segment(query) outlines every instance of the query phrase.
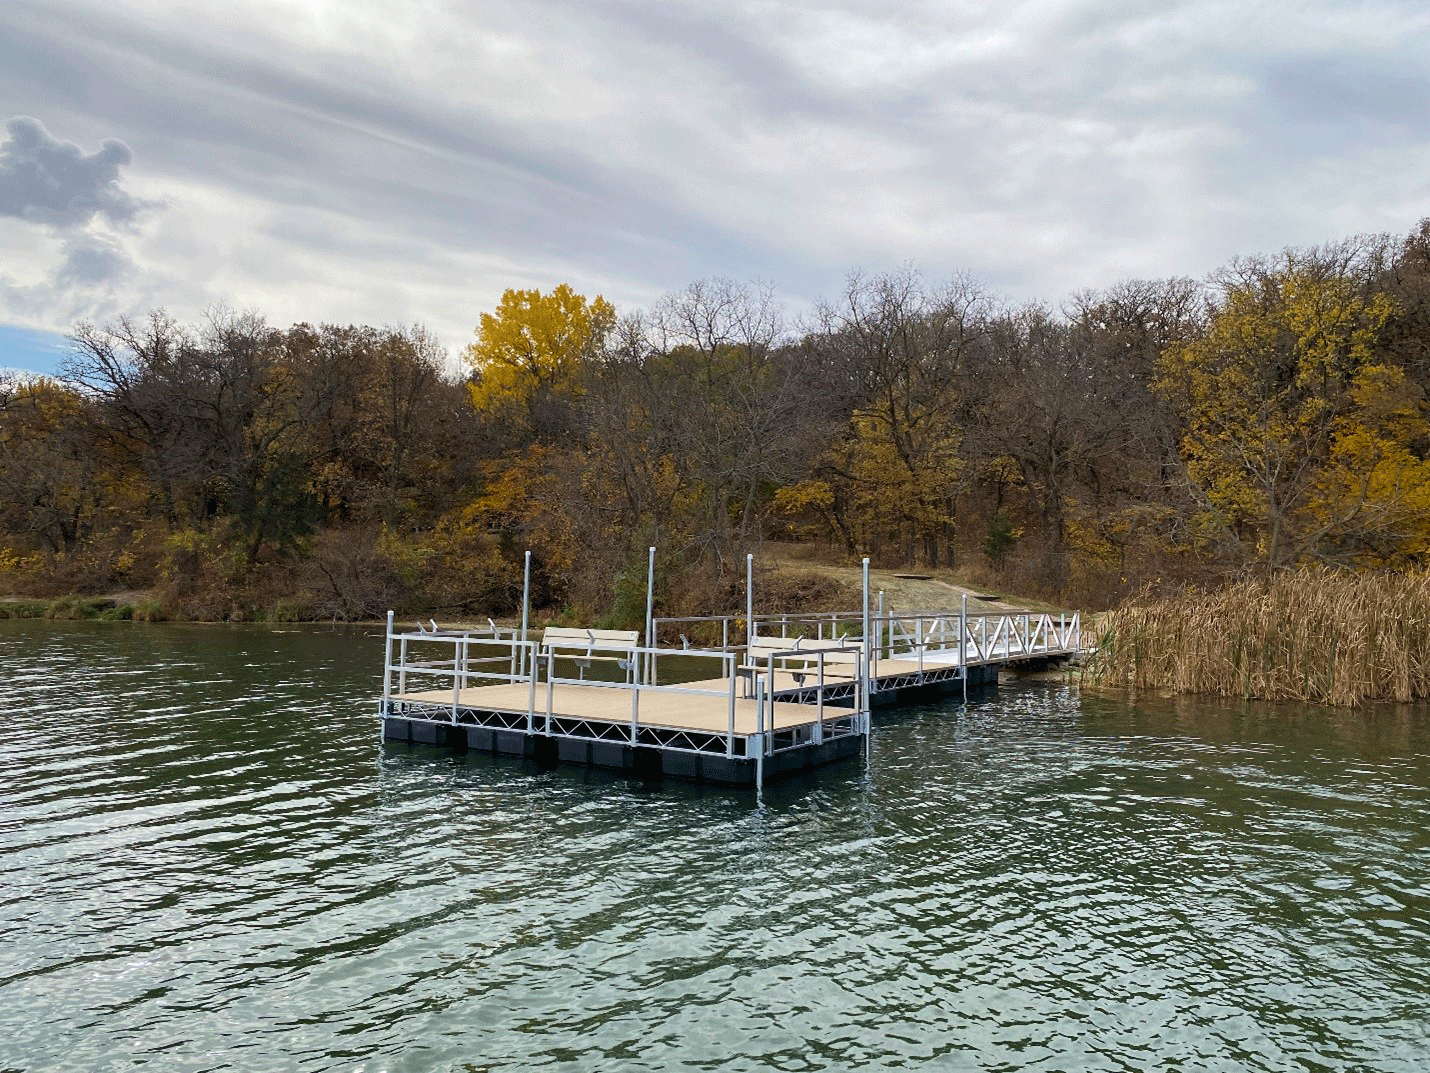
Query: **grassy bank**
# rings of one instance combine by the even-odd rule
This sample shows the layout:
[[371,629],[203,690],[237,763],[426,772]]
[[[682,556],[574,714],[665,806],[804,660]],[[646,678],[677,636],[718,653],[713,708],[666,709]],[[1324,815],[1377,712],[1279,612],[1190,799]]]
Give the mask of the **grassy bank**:
[[1089,660],[1084,679],[1093,683],[1151,690],[1352,706],[1369,701],[1410,701],[1430,698],[1430,573],[1359,575],[1315,569],[1233,584],[1217,590],[1188,590],[1177,595],[1136,597],[1100,619],[1097,653]]
[[[396,607],[399,617],[453,621],[515,620],[521,590],[506,584],[501,596],[477,605],[447,606],[431,594],[446,578],[416,575],[406,584],[379,584],[352,566],[340,579],[358,595],[336,601],[332,584],[325,593],[312,576],[271,570],[225,582],[198,571],[183,584],[171,583],[148,588],[96,593],[34,592],[0,596],[0,619],[295,622],[379,622],[388,607]],[[861,596],[861,566],[802,547],[770,542],[763,548],[757,568],[756,601],[760,613],[859,609]],[[945,570],[912,576],[889,568],[870,572],[871,590],[883,593],[887,610],[958,610],[965,598],[970,613],[1044,608],[1038,601],[1011,594],[992,595],[974,579]],[[613,607],[593,611],[563,603],[537,603],[533,610],[540,622],[620,628],[637,628],[644,619],[644,570],[633,580],[622,578]],[[735,613],[744,607],[743,577],[730,578],[724,590],[692,589],[691,578],[676,573],[658,577],[657,614]]]
[[72,621],[87,620],[137,621],[162,621],[168,618],[157,601],[142,599],[131,602],[121,598],[74,595],[66,595],[53,598],[0,598],[0,620],[39,619]]

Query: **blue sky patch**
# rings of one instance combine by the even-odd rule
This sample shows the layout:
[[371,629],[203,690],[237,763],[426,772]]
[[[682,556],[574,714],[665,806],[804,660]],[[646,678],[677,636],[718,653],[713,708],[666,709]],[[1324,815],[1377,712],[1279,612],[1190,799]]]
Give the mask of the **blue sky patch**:
[[68,353],[69,341],[63,334],[29,329],[0,324],[0,368],[12,368],[52,376],[57,373],[59,364]]

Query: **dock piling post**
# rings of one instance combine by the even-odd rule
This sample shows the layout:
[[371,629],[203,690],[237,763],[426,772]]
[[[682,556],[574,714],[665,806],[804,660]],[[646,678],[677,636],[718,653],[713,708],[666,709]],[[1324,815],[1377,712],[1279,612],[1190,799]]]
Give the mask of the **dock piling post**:
[[726,742],[726,758],[733,758],[733,743],[735,734],[736,716],[736,694],[738,674],[736,666],[737,660],[733,654],[729,654],[724,658],[728,661],[729,673],[728,719]]
[[532,668],[532,673],[527,676],[528,684],[528,724],[530,725],[535,708],[535,691],[536,683],[535,662],[535,653],[528,650],[528,646],[523,642],[521,647],[523,667],[528,659]]
[[653,622],[653,592],[654,584],[656,547],[650,546],[648,550],[648,576],[646,610],[646,636],[645,643],[648,650],[645,671],[645,680],[648,684],[654,681],[655,673],[655,658],[654,649],[656,645]]
[[452,721],[454,725],[458,720],[458,711],[460,700],[461,677],[462,667],[462,650],[464,643],[461,638],[454,639],[452,706]]
[[816,705],[817,709],[814,733],[814,744],[822,744],[823,739],[825,673],[825,651],[821,649],[817,652],[818,685]]
[[863,631],[862,645],[864,657],[862,674],[863,684],[863,699],[865,707],[869,705],[871,682],[871,648],[870,643],[871,615],[869,569],[870,561],[869,557],[865,556],[862,561],[863,615],[862,627]]
[[747,648],[752,644],[755,637],[753,584],[753,553],[747,553],[747,610],[746,643]]
[[[765,745],[765,681],[760,679],[756,689],[757,708],[756,761],[756,789],[762,789]],[[773,684],[771,680],[770,685],[772,691]]]
[[387,715],[391,694],[391,671],[394,619],[394,611],[390,609],[387,613],[383,680],[383,714]]
[[963,698],[965,705],[967,701],[968,664],[967,653],[967,592],[962,594],[960,617],[959,638],[959,661],[962,669],[963,687]]
[[[548,648],[547,657],[546,676],[547,680],[546,699],[546,721],[548,728],[553,709],[554,693],[554,650]],[[528,718],[528,733],[534,733],[534,712],[530,712]],[[535,659],[533,655],[533,669],[535,665]]]
[[[524,663],[529,655],[531,659],[529,673],[534,677],[536,671],[534,654],[528,653],[525,646],[527,642],[530,602],[531,551],[527,550],[524,556],[524,577],[520,640],[522,644],[522,658]],[[523,665],[520,673],[528,673],[528,669]]]

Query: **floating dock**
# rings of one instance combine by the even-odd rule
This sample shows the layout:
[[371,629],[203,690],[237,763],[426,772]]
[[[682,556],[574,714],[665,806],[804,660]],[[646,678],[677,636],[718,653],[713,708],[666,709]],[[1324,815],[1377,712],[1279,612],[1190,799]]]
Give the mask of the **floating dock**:
[[[383,739],[597,766],[653,778],[668,776],[747,786],[862,753],[873,707],[922,701],[995,683],[1000,665],[1067,658],[1081,649],[1080,616],[1031,612],[980,614],[940,611],[873,615],[867,612],[648,620],[647,639],[678,638],[680,647],[641,643],[637,632],[552,628],[528,638],[525,630],[397,629],[389,613],[380,715]],[[721,638],[710,648],[694,647],[682,631]]]

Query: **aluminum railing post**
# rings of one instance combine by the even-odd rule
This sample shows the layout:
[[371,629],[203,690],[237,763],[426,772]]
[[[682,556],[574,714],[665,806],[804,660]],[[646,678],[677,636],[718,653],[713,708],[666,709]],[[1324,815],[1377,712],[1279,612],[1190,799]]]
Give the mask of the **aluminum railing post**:
[[[535,710],[535,696],[536,676],[534,672],[527,676],[528,686],[528,709],[529,713]],[[535,651],[528,651],[529,645],[514,640],[514,645],[521,644],[523,666],[527,665],[525,661],[530,660],[530,665],[535,668]]]
[[733,758],[733,743],[735,734],[736,718],[736,696],[738,676],[736,666],[737,660],[731,655],[726,657],[729,667],[729,680],[728,715],[726,749],[727,758]]
[[638,743],[639,731],[639,700],[641,684],[638,680],[632,686],[631,731],[630,741],[633,747]]
[[746,631],[746,643],[747,647],[752,644],[755,636],[753,575],[753,553],[747,553],[747,608]]
[[959,633],[959,662],[962,669],[962,687],[964,704],[967,702],[968,670],[969,663],[967,653],[968,638],[967,621],[967,594],[963,592],[961,602]]
[[[520,640],[523,646],[522,652],[524,660],[529,654],[531,658],[529,673],[534,676],[536,672],[535,651],[528,652],[525,647],[528,637],[529,612],[530,608],[530,589],[531,551],[527,550],[524,557],[524,577]],[[521,673],[527,673],[527,668],[523,667]]]
[[[554,699],[554,650],[548,648],[546,666],[546,677],[547,681],[546,698],[546,711],[548,719],[553,709]],[[529,714],[528,725],[528,733],[534,733],[534,712]],[[533,652],[533,665],[535,656]]]
[[865,684],[865,694],[867,698],[871,685],[869,680],[871,675],[870,658],[870,631],[871,627],[870,616],[871,612],[869,571],[870,559],[866,555],[862,560],[862,612],[863,616],[862,625],[863,636],[862,641],[862,647],[864,656],[863,676]]
[[814,744],[822,744],[823,738],[825,677],[825,653],[822,649],[818,654],[818,688],[816,704],[817,712],[814,735]]
[[391,695],[391,672],[394,620],[394,611],[388,610],[387,615],[384,662],[383,685],[383,712],[386,714]]
[[654,655],[653,651],[656,644],[654,633],[653,616],[653,598],[656,548],[650,545],[649,549],[647,594],[646,607],[646,636],[645,643],[650,652],[646,669],[646,682],[652,681],[654,676]]
[[457,720],[457,714],[460,698],[460,673],[461,663],[460,658],[461,638],[454,638],[452,706],[452,720],[455,724]]

